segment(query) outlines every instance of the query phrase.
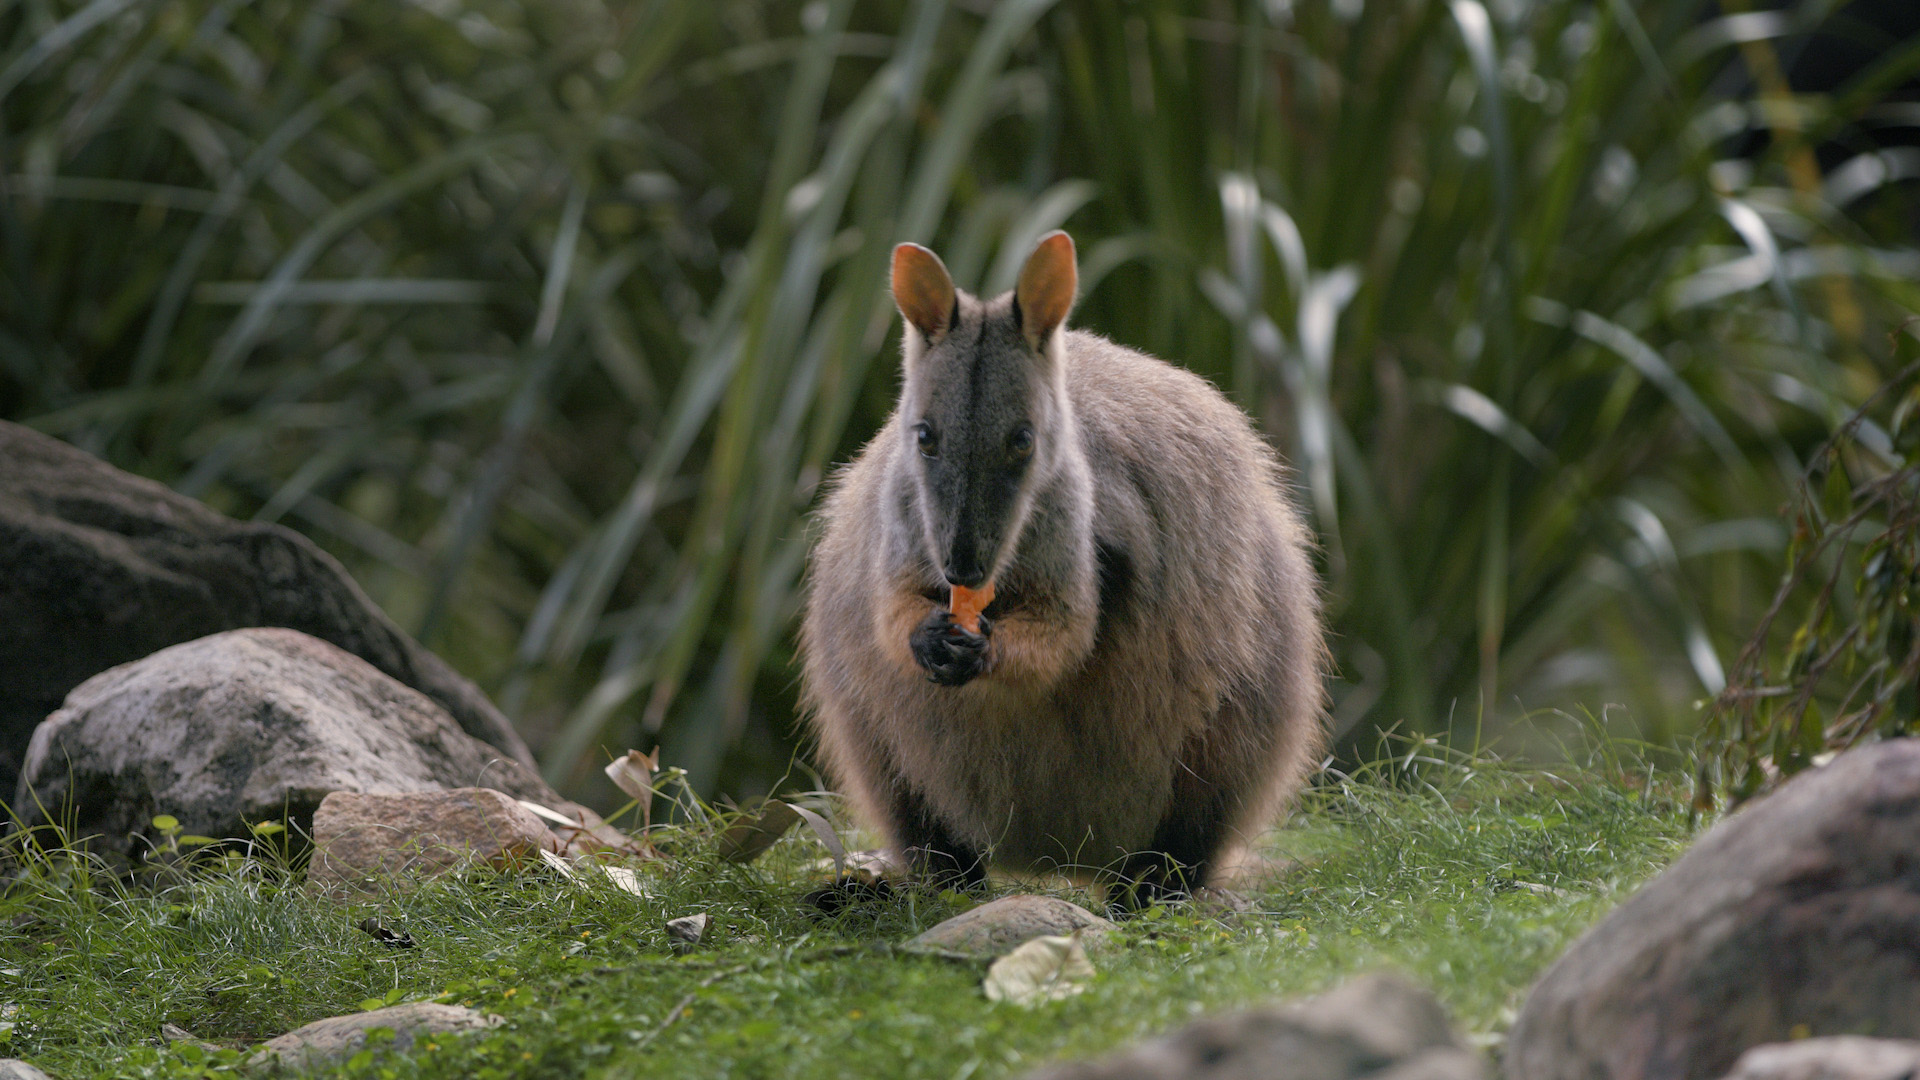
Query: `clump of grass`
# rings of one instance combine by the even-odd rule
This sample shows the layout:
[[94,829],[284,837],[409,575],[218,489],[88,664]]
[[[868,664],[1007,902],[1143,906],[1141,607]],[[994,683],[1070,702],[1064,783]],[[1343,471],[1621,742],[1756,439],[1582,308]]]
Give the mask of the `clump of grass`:
[[[642,867],[647,895],[535,873],[471,872],[341,905],[309,894],[274,864],[218,856],[136,886],[99,872],[71,849],[24,851],[0,910],[18,929],[0,948],[13,1024],[7,1051],[64,1074],[139,1077],[225,1076],[248,1045],[317,1017],[414,998],[466,1003],[507,1017],[503,1030],[414,1049],[407,1061],[372,1054],[334,1070],[348,1076],[559,1077],[598,1074],[965,1077],[1014,1076],[1047,1059],[1100,1052],[1210,1011],[1312,992],[1376,964],[1405,968],[1437,989],[1466,1030],[1495,1042],[1526,983],[1576,932],[1675,853],[1690,828],[1677,775],[1597,761],[1548,774],[1415,742],[1400,759],[1319,784],[1272,849],[1296,865],[1250,890],[1255,913],[1225,920],[1180,904],[1127,921],[1085,995],[1033,1012],[988,1003],[979,991],[982,966],[894,952],[887,948],[972,902],[952,894],[909,893],[819,923],[797,901],[818,878],[819,845],[796,831],[751,866],[718,858],[714,822],[655,830],[670,859]],[[698,910],[713,916],[709,941],[685,956],[672,950],[663,922]],[[415,949],[387,949],[355,926],[366,916],[413,936]],[[225,1049],[157,1045],[160,1024],[173,1023]]]
[[[1441,730],[1452,714],[1581,700],[1627,701],[1648,735],[1685,733],[1777,581],[1784,537],[1775,511],[1803,457],[1882,376],[1860,346],[1920,303],[1902,172],[1866,151],[1821,182],[1810,147],[1871,146],[1881,101],[1920,66],[1920,51],[1894,47],[1834,95],[1797,94],[1790,109],[1723,95],[1748,57],[1772,51],[1743,18],[1697,2],[1190,5],[1182,0],[715,4],[500,0],[100,3],[61,0],[0,10],[0,417],[23,420],[242,516],[298,525],[343,557],[384,608],[502,699],[558,784],[592,800],[599,748],[662,744],[704,791],[765,791],[791,757],[791,628],[818,481],[878,427],[895,387],[886,251],[899,239],[934,244],[966,288],[1004,289],[1035,236],[1064,224],[1085,252],[1077,323],[1187,365],[1231,391],[1293,459],[1324,546],[1343,726]],[[1795,34],[1832,6],[1806,2],[1767,26]]]

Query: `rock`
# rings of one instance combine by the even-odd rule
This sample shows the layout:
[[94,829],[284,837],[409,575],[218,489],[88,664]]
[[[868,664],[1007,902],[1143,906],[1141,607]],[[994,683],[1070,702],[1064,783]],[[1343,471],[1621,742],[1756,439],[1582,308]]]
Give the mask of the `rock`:
[[[170,1023],[163,1023],[160,1028],[160,1037],[166,1044],[179,1043],[191,1044],[204,1052],[217,1052],[220,1048],[215,1044],[199,1038],[180,1026]],[[0,1080],[6,1080],[5,1074],[0,1072]]]
[[387,1028],[395,1033],[389,1048],[404,1052],[422,1038],[490,1029],[502,1023],[502,1019],[459,1006],[418,1002],[319,1020],[266,1042],[247,1062],[252,1069],[275,1065],[287,1071],[309,1071],[350,1057],[366,1045],[369,1030]]
[[11,423],[0,424],[0,639],[0,792],[12,791],[32,731],[74,687],[96,673],[170,646],[218,632],[253,626],[285,626],[328,640],[440,703],[465,731],[525,766],[534,761],[509,722],[473,684],[405,634],[372,603],[335,560],[307,539],[282,526],[234,521],[162,485],[121,471],[63,442]]
[[666,931],[671,941],[677,949],[697,945],[703,938],[710,924],[711,920],[709,913],[702,912],[669,920],[665,925]]
[[21,1059],[5,1058],[0,1060],[0,1080],[53,1080],[49,1075],[30,1063]]
[[437,703],[333,645],[290,629],[257,628],[221,633],[169,648],[89,678],[34,734],[14,806],[27,826],[53,818],[73,821],[75,838],[96,837],[95,850],[136,856],[157,834],[150,821],[158,813],[178,818],[182,832],[219,838],[247,836],[246,822],[287,821],[305,830],[322,799],[333,791],[400,793],[484,786],[521,798],[569,809],[534,773],[461,730]]
[[1581,938],[1538,980],[1510,1033],[1505,1054],[1506,1074],[1516,1080],[1712,1080],[1725,1074],[1744,1049],[1797,1037],[1867,1031],[1890,1037],[1920,1037],[1920,740],[1899,739],[1862,747],[1798,777],[1709,830],[1687,853]]
[[1920,1072],[1920,1042],[1847,1035],[1762,1045],[1746,1051],[1737,1061],[1725,1080],[1906,1080]]
[[905,948],[965,954],[984,958],[1003,955],[1029,940],[1044,936],[1068,935],[1077,930],[1083,930],[1082,939],[1090,948],[1115,925],[1068,901],[1050,897],[1023,894],[1002,897],[945,920],[907,942]]
[[450,790],[395,794],[363,794],[339,790],[326,795],[313,815],[312,834],[314,849],[308,872],[308,884],[323,890],[338,891],[369,883],[378,888],[401,876],[432,877],[477,860],[499,868],[538,860],[540,850],[559,852],[564,846],[541,820],[509,796],[488,788],[467,787]]
[[1376,974],[1356,979],[1323,996],[1297,1004],[1276,1006],[1197,1021],[1161,1038],[1104,1059],[1054,1066],[1029,1074],[1029,1080],[1258,1080],[1283,1076],[1290,1080],[1349,1080],[1366,1077],[1382,1080],[1483,1080],[1485,1063],[1454,1036],[1442,1007],[1431,994],[1397,976]]

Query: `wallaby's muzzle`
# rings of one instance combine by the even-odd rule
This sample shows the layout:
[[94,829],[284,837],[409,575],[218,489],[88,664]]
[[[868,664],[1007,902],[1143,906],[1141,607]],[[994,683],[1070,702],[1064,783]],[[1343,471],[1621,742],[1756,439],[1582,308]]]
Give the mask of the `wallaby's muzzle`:
[[971,550],[971,545],[957,546],[951,554],[944,569],[945,578],[949,584],[970,588],[977,588],[985,584],[987,577],[987,570],[974,555]]
[[[942,570],[948,584],[971,588],[977,588],[985,584],[993,561],[994,552],[989,544],[983,542],[975,523],[981,519],[980,507],[964,505],[957,517],[953,534],[947,545]],[[960,494],[963,501],[972,502],[975,492],[963,490]]]

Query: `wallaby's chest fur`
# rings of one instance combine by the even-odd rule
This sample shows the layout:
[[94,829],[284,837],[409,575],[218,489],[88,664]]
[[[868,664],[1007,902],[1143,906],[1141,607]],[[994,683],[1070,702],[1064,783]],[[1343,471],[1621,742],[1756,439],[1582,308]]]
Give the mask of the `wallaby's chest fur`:
[[[1323,650],[1306,536],[1284,492],[1279,466],[1238,409],[1191,373],[1082,332],[1061,331],[1052,340],[1062,406],[1051,413],[1070,446],[1042,444],[1046,470],[1018,493],[1004,552],[986,559],[998,583],[984,673],[959,686],[932,683],[908,646],[917,625],[944,606],[954,572],[922,504],[934,490],[914,449],[915,410],[939,417],[941,388],[912,382],[896,414],[837,480],[823,508],[802,631],[804,697],[825,765],[859,810],[903,847],[956,846],[1014,865],[1109,867],[1158,851],[1203,877],[1221,850],[1261,826],[1301,779],[1321,743]],[[951,334],[996,313],[964,295]],[[961,357],[942,375],[952,385],[981,378]],[[964,519],[988,494],[954,501]],[[956,435],[932,449],[958,455]],[[969,458],[969,476],[988,466]]]

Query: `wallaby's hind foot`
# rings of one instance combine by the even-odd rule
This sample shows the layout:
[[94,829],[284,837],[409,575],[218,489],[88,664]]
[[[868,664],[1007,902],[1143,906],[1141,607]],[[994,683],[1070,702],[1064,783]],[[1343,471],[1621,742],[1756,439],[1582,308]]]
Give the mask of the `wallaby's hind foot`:
[[890,811],[892,815],[891,830],[908,865],[911,880],[938,890],[951,888],[966,891],[977,891],[987,884],[987,860],[984,855],[955,837],[917,794],[900,783],[895,786]]
[[803,910],[815,919],[832,920],[852,908],[890,901],[895,894],[895,887],[884,878],[871,878],[848,874],[809,891],[802,896],[800,903]]

